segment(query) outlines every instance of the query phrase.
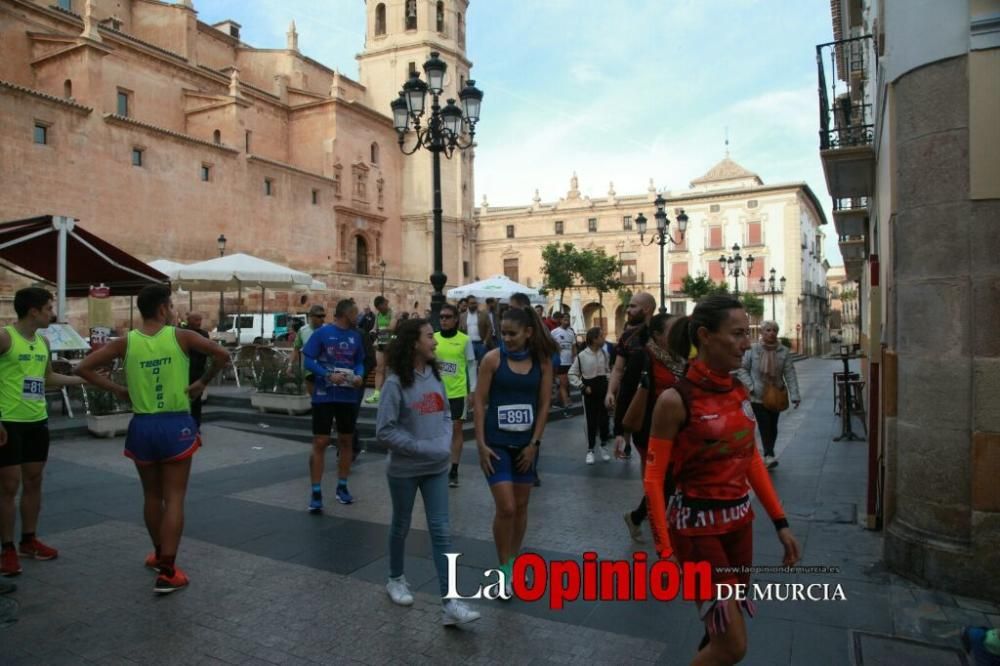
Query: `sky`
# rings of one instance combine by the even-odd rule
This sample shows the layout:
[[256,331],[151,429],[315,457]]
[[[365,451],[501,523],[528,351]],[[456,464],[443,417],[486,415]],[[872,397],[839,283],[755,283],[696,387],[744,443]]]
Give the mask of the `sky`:
[[[575,170],[583,195],[606,196],[611,181],[618,195],[645,193],[651,177],[657,189],[680,192],[725,156],[727,130],[731,158],[769,183],[806,181],[823,204],[827,218],[825,252],[831,264],[841,264],[818,147],[818,111],[815,45],[833,40],[828,0],[471,0],[467,17],[467,48],[477,86],[485,92],[477,135],[476,202],[486,195],[491,206],[529,204],[536,188],[544,202],[565,196]],[[211,24],[231,17],[242,25],[241,40],[260,48],[283,48],[289,20],[296,20],[301,52],[357,80],[357,54],[364,49],[365,0],[194,0],[200,19]]]

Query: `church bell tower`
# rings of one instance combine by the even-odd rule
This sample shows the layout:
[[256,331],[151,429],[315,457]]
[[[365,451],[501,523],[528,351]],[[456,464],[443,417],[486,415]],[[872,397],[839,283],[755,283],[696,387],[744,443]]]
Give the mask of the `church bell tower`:
[[[397,98],[411,71],[418,71],[424,81],[423,64],[434,50],[447,65],[441,104],[451,97],[458,101],[459,93],[469,79],[472,64],[466,57],[466,15],[469,0],[366,0],[366,35],[364,51],[358,56],[360,83],[365,86],[366,106],[392,118],[390,103]],[[473,181],[474,147],[454,153],[451,159],[441,158],[444,271],[448,277],[446,288],[470,282],[475,273],[473,218],[474,200]],[[432,157],[429,151],[420,148],[414,155],[403,158],[401,212],[404,278],[427,281],[433,269],[433,218]],[[412,147],[415,138],[412,132],[407,135],[406,148]]]

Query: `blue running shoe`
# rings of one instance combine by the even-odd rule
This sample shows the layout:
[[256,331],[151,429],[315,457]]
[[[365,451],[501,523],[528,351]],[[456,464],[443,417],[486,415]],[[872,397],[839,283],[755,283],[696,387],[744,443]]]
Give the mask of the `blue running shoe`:
[[339,503],[347,505],[354,503],[354,499],[348,490],[346,486],[338,486],[336,490],[336,497]]
[[314,492],[310,501],[308,509],[310,513],[321,513],[323,509],[322,494]]

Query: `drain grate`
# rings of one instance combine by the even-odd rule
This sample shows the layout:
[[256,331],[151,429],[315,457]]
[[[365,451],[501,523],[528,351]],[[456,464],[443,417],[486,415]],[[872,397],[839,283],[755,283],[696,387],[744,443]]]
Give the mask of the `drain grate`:
[[965,654],[955,649],[908,639],[856,631],[852,631],[852,646],[855,666],[895,666],[899,664],[910,666],[970,666]]
[[16,601],[8,597],[0,597],[0,629],[4,628],[16,622],[18,618],[18,605]]

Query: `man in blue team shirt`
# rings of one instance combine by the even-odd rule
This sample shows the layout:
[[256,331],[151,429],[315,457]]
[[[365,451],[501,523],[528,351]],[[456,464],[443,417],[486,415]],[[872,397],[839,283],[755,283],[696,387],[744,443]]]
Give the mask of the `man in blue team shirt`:
[[315,513],[322,512],[321,483],[325,461],[325,449],[329,446],[332,423],[336,419],[339,456],[336,497],[341,504],[351,504],[354,500],[348,491],[347,481],[352,461],[353,436],[357,414],[356,409],[359,393],[363,391],[365,351],[361,334],[352,326],[358,311],[352,300],[341,300],[336,305],[334,321],[324,325],[312,334],[302,350],[307,370],[316,376],[312,397],[312,415],[313,437],[310,470],[312,492],[309,510]]

